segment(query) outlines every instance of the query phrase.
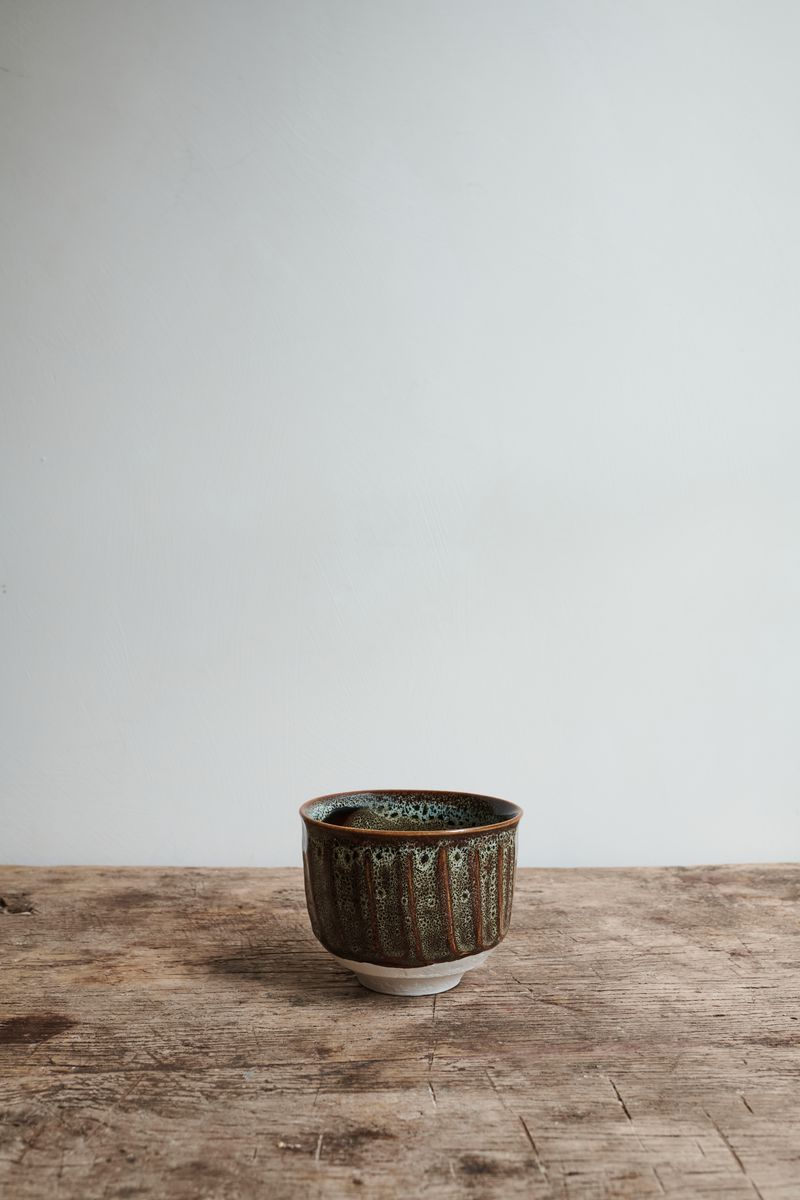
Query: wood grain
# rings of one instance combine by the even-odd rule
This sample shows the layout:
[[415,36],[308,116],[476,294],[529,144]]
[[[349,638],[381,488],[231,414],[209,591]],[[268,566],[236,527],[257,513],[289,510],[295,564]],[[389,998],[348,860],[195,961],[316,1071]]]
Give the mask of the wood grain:
[[794,1200],[800,1195],[800,867],[766,866],[698,869],[518,872],[512,929],[488,965],[439,998],[396,998],[366,992],[314,942],[306,914],[301,871],[58,869],[0,870],[0,1191],[9,1198],[262,1197],[431,1196],[577,1198],[670,1196]]

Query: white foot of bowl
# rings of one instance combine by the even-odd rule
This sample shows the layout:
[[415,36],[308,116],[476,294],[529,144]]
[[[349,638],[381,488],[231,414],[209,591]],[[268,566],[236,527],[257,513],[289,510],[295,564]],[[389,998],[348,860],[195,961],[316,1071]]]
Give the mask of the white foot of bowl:
[[491,953],[491,949],[456,960],[409,968],[394,967],[350,960],[334,955],[337,962],[355,973],[360,983],[365,987],[374,991],[393,995],[418,996],[437,994],[454,988],[460,981],[465,972],[482,965]]

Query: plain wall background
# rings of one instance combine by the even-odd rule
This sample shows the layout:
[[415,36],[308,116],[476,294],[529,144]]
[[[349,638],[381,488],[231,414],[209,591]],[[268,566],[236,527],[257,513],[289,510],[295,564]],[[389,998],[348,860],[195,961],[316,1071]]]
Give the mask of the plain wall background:
[[299,860],[298,803],[317,792],[369,786],[440,786],[504,794],[526,807],[521,857],[526,864],[623,864],[800,858],[800,335],[800,7],[792,0],[557,0],[423,0],[18,1],[0,3],[2,450],[0,861],[281,864]]

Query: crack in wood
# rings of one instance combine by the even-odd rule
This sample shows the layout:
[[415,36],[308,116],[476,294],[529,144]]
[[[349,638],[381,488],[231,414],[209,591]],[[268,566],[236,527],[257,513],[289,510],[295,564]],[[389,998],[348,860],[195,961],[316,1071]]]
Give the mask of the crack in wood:
[[585,1010],[560,1000],[540,997],[539,998],[530,986],[521,982],[514,974],[510,973],[510,977],[522,988],[530,994],[535,1002],[546,1006],[550,1006],[575,1012],[581,1015],[585,1015]]
[[436,1015],[437,995],[434,994],[432,998],[431,1044],[431,1048],[428,1057],[428,1062],[427,1085],[432,1102],[435,1110],[437,1107],[437,1098],[432,1077],[433,1067],[435,1059],[437,1038],[436,1035]]
[[742,1174],[750,1185],[758,1200],[763,1200],[763,1196],[751,1177],[743,1162],[735,1148],[726,1134],[716,1121],[707,1110],[703,1109],[705,1115],[718,1134],[720,1138],[730,1153]]
[[517,1119],[521,1125],[532,1150],[536,1167],[545,1179],[549,1178],[548,1173],[529,1128],[523,1117],[507,1104],[504,1096],[488,1067],[484,1067],[484,1072],[493,1090],[498,1097],[503,1108]]
[[494,1079],[488,1067],[484,1068],[486,1076],[489,1081],[492,1088],[498,1096],[504,1108],[507,1108],[504,1097],[498,1088]]
[[524,1118],[520,1114],[516,1114],[523,1129],[532,1150],[535,1164],[545,1180],[549,1179],[547,1168],[543,1162],[539,1153],[536,1143]]
[[630,1122],[634,1121],[626,1104],[614,1080],[609,1076],[609,1081],[628,1121]]

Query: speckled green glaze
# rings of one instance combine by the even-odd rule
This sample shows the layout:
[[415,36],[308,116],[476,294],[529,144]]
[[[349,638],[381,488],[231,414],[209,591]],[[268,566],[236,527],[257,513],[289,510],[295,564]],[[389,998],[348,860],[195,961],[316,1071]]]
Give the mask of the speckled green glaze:
[[331,952],[345,959],[401,967],[415,967],[462,958],[492,948],[506,935],[511,915],[516,855],[516,830],[522,810],[499,799],[459,793],[393,791],[350,793],[320,798],[303,806],[305,887],[312,927],[317,938]]

